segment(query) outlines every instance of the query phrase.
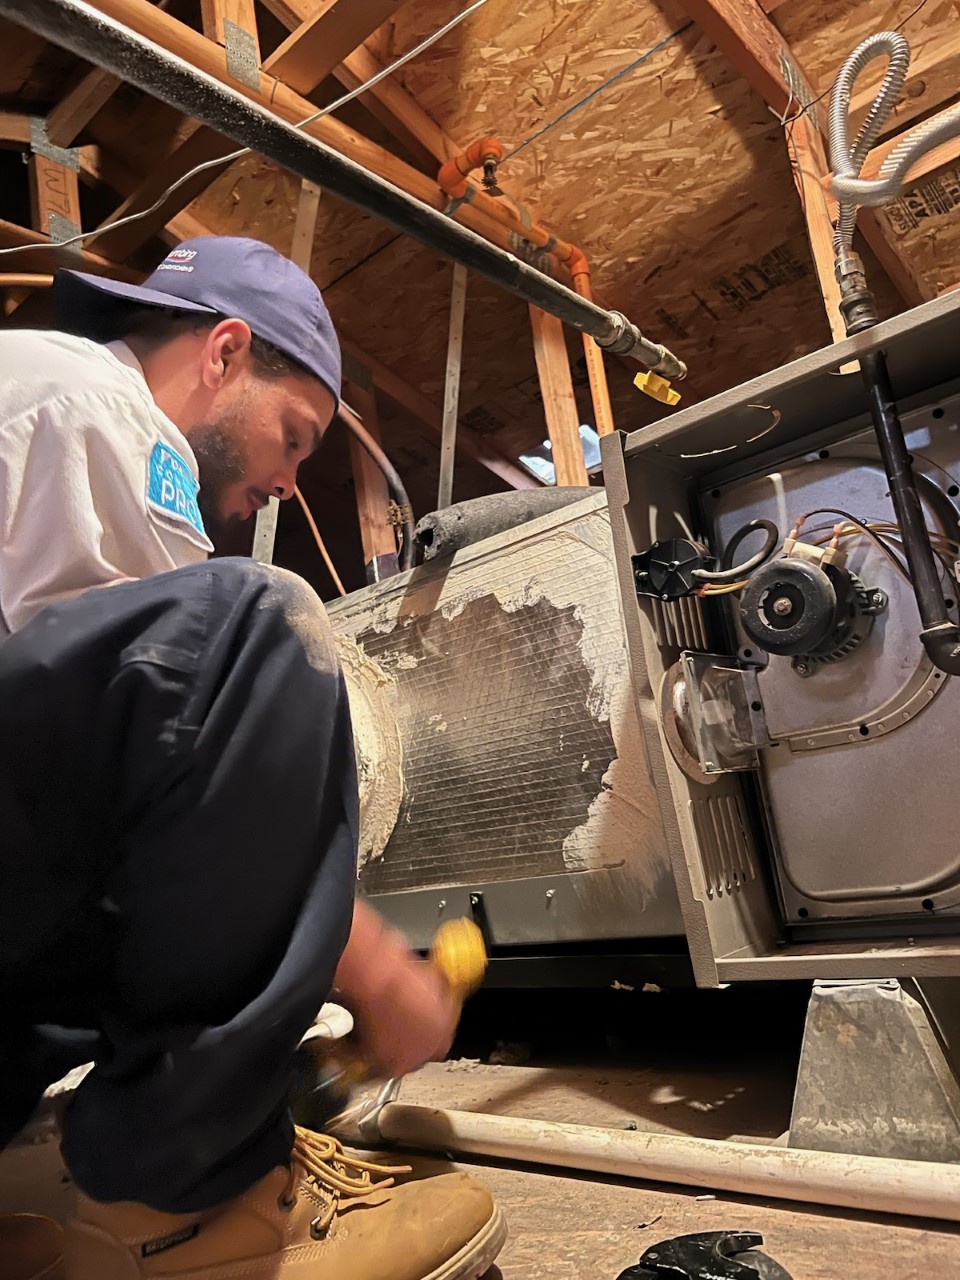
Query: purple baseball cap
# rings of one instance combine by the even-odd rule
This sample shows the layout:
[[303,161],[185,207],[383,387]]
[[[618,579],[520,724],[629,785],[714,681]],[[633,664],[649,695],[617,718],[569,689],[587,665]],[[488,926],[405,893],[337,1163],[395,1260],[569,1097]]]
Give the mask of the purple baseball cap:
[[170,308],[185,312],[220,315],[245,320],[254,334],[267,341],[316,377],[340,403],[341,357],[338,339],[319,289],[299,267],[265,243],[249,238],[211,236],[185,241],[172,250],[141,286],[72,270],[58,270],[54,283],[54,297],[61,321],[74,332],[94,332],[129,304]]

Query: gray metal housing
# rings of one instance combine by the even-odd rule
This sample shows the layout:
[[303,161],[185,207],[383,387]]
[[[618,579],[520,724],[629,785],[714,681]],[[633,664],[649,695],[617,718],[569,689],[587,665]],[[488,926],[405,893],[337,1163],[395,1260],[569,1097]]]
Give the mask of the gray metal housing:
[[[914,428],[927,455],[934,446],[956,466],[960,459],[951,413],[933,419],[925,410],[952,405],[957,392],[960,297],[953,293],[883,324],[867,333],[811,355],[639,432],[604,439],[602,449],[622,601],[638,706],[670,848],[695,974],[700,985],[759,978],[861,978],[960,973],[960,921],[956,920],[959,884],[942,875],[939,897],[916,876],[918,892],[897,894],[896,867],[911,860],[903,836],[943,857],[957,835],[952,790],[926,791],[910,825],[893,821],[896,811],[923,782],[923,771],[952,760],[957,690],[950,687],[897,740],[904,746],[899,770],[895,753],[883,764],[878,751],[896,744],[871,740],[869,746],[836,743],[815,753],[838,760],[832,775],[843,784],[826,788],[824,771],[809,770],[800,753],[762,768],[761,802],[741,774],[725,774],[701,784],[678,767],[664,739],[657,705],[660,680],[682,651],[736,653],[720,605],[689,599],[677,605],[637,598],[630,557],[659,539],[703,535],[716,544],[754,514],[769,514],[771,476],[801,491],[814,477],[819,497],[808,506],[844,506],[857,500],[850,478],[872,475],[872,502],[885,501],[886,488],[868,457],[870,424],[865,390],[856,368],[840,372],[863,351],[884,348],[906,429]],[[843,843],[811,870],[818,835],[829,843],[832,822],[849,823],[859,807],[866,823],[885,802],[890,834],[884,843],[884,821],[874,823],[881,885],[871,888],[870,865],[851,867],[847,895],[840,893]],[[866,685],[875,674],[887,627],[891,653],[920,650],[913,601],[901,591],[893,616],[838,673],[842,685],[858,671]],[[773,660],[758,676],[767,716],[782,714],[790,686]],[[769,785],[777,769],[788,780]],[[815,913],[820,931],[803,922]],[[838,441],[843,462],[831,456]]]

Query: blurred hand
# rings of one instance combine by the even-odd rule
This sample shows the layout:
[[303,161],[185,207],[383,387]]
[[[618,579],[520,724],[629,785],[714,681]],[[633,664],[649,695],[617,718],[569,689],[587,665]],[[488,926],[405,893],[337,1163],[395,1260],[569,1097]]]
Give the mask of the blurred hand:
[[357,902],[351,935],[336,974],[337,995],[355,1016],[354,1040],[376,1076],[386,1078],[406,1075],[432,1060],[443,1059],[452,1044],[460,1014],[460,1002],[433,966],[411,953],[405,939],[386,924],[364,901]]

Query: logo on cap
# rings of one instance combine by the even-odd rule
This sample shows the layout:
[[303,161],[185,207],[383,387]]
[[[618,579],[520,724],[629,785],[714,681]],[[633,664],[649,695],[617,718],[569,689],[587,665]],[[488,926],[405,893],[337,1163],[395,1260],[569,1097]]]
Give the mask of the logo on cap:
[[188,265],[197,255],[197,250],[178,248],[171,251],[157,269],[157,271],[169,271],[192,272],[194,269],[192,265]]

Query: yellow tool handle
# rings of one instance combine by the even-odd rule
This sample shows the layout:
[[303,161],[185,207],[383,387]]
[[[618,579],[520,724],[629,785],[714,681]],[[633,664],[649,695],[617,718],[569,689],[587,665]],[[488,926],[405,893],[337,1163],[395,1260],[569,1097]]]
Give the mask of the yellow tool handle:
[[[435,936],[430,953],[430,961],[461,1003],[481,985],[487,966],[487,955],[482,933],[476,924],[467,917],[442,923]],[[370,1072],[369,1066],[361,1056],[355,1054],[351,1037],[332,1042],[319,1039],[310,1042],[312,1048],[336,1074],[337,1080],[345,1087],[351,1087],[369,1078]]]
[[463,1001],[481,985],[487,966],[487,956],[482,933],[476,924],[467,917],[446,922],[437,930],[431,950],[431,961],[455,994]]

